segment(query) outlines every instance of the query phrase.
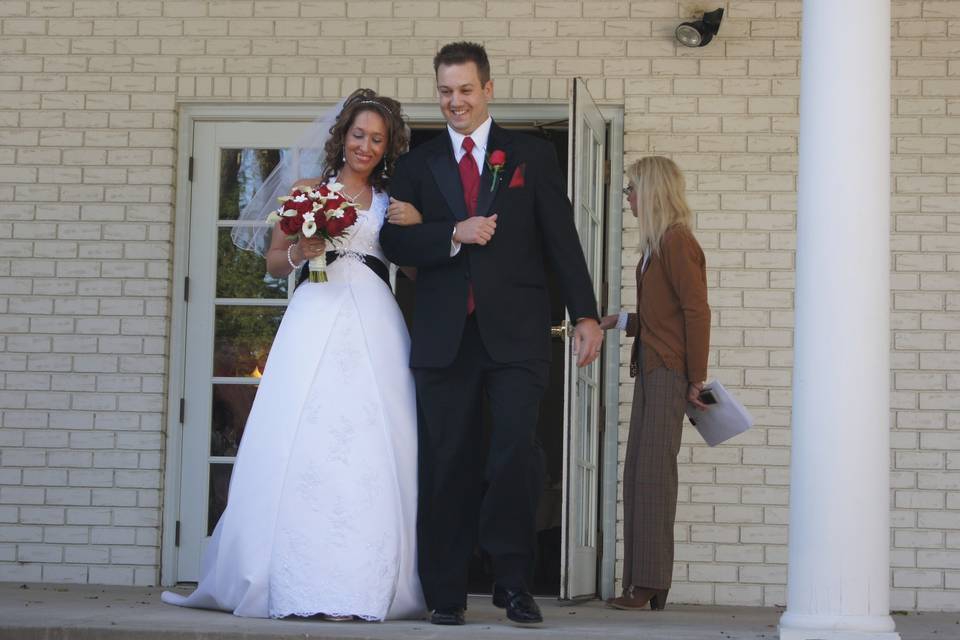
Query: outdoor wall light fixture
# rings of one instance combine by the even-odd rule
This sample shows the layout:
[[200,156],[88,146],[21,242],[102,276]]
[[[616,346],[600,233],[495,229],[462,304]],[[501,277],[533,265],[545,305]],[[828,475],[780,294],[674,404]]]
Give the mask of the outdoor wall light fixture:
[[718,32],[724,11],[722,8],[713,11],[704,13],[701,19],[694,21],[681,23],[675,30],[675,36],[678,41],[685,46],[690,47],[702,47],[708,44]]

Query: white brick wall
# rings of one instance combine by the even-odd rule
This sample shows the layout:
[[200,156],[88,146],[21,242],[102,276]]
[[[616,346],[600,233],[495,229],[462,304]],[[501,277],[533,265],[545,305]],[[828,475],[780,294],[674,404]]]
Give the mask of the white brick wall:
[[[433,101],[431,57],[440,44],[460,37],[484,41],[491,53],[498,100],[563,102],[573,75],[584,75],[596,99],[625,106],[627,162],[651,152],[670,154],[686,169],[700,239],[707,253],[714,320],[710,373],[737,390],[757,418],[758,427],[726,446],[709,450],[689,431],[683,435],[674,599],[702,603],[773,605],[785,600],[799,52],[800,0],[736,0],[729,2],[719,38],[703,49],[676,48],[673,27],[702,3],[671,0],[498,1],[0,0],[0,511],[0,580],[150,584],[157,582],[162,461],[178,102],[328,101],[364,85],[413,103]],[[960,609],[960,122],[960,2],[900,0],[893,3],[893,326],[892,333],[893,607],[899,609]],[[633,304],[636,235],[628,216],[624,232],[623,301]],[[621,371],[621,440],[625,443],[632,381]]]
[[960,503],[958,499],[960,459],[956,431],[960,426],[960,385],[960,342],[956,338],[960,268],[955,255],[960,246],[960,206],[958,174],[957,116],[960,103],[960,83],[955,78],[960,69],[960,50],[954,41],[960,29],[960,5],[951,2],[895,3],[893,127],[894,134],[893,267],[893,418],[894,422],[892,463],[893,475],[893,607],[903,609],[960,609],[960,593],[957,589],[960,564]]

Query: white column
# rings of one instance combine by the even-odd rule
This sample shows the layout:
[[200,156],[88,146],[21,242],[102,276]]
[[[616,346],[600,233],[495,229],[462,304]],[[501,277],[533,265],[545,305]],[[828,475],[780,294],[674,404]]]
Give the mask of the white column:
[[795,353],[793,399],[788,593],[787,609],[780,621],[780,640],[899,639],[889,612],[889,412],[890,20],[889,2],[873,0],[803,0]]

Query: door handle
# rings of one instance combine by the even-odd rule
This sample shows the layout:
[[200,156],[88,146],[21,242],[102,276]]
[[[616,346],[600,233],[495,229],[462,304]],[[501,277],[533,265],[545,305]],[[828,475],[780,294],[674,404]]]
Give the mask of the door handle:
[[571,332],[571,325],[568,321],[564,321],[559,324],[551,326],[550,332],[552,338],[565,339]]

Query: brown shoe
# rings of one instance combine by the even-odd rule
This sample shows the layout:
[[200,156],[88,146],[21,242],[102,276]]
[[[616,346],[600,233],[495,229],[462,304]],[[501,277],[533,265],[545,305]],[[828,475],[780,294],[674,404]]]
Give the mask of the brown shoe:
[[668,590],[650,589],[639,587],[631,587],[624,590],[624,595],[620,597],[611,599],[607,601],[607,607],[620,610],[637,610],[644,609],[649,602],[651,610],[662,610],[665,606]]
[[353,615],[340,615],[324,614],[320,614],[321,619],[325,621],[332,622],[347,622],[355,620]]

